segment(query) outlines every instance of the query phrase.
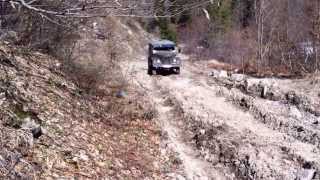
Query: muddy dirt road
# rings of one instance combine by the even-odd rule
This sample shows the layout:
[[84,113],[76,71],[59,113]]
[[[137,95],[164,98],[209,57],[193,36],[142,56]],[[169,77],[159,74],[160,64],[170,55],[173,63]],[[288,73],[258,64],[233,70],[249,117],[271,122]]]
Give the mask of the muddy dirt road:
[[180,160],[183,171],[178,175],[168,175],[168,179],[188,179],[192,180],[223,179],[319,179],[320,165],[320,131],[319,118],[313,113],[299,107],[295,104],[284,101],[280,98],[273,99],[263,98],[247,93],[236,87],[231,87],[223,83],[219,79],[208,76],[209,71],[204,64],[194,64],[185,59],[182,70],[180,75],[163,75],[151,76],[147,75],[147,63],[144,57],[124,63],[124,71],[130,79],[132,84],[137,85],[141,90],[153,103],[158,114],[157,121],[165,133],[165,147],[175,151]]

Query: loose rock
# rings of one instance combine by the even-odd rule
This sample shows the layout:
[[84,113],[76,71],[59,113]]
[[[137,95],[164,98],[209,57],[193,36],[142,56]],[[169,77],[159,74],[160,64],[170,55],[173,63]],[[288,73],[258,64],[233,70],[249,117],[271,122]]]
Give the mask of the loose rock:
[[303,169],[301,173],[299,174],[297,179],[302,180],[312,180],[314,178],[316,171],[313,169]]

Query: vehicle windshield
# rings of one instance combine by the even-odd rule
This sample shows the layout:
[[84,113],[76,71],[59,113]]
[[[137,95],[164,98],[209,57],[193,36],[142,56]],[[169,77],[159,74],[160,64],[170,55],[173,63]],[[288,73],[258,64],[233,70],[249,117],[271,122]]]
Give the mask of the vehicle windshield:
[[164,46],[160,47],[155,47],[152,49],[159,51],[170,51],[175,50],[175,47],[173,46]]

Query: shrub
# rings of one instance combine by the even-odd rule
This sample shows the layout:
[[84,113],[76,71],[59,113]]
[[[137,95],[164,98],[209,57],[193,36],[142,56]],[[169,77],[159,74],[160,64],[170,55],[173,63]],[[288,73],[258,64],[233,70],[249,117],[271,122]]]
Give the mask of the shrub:
[[105,19],[96,19],[97,24],[99,24],[99,30],[105,34],[106,38],[102,40],[96,38],[96,34],[91,32],[84,32],[81,34],[82,38],[73,44],[70,44],[63,48],[60,48],[60,53],[64,70],[69,77],[81,88],[88,94],[101,96],[109,94],[124,88],[126,84],[120,69],[119,61],[124,53],[123,48],[122,40],[116,33],[118,25],[111,19],[103,20]]
[[177,32],[175,26],[169,22],[170,21],[166,19],[162,19],[158,21],[159,26],[160,30],[160,35],[162,39],[166,39],[176,42],[177,40]]

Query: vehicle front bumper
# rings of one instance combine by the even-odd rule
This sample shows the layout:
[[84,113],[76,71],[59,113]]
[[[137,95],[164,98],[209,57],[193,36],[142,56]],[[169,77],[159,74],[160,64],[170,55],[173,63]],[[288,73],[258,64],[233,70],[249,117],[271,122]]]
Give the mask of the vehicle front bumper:
[[173,69],[178,68],[181,66],[178,64],[155,64],[154,63],[153,68],[158,69]]

